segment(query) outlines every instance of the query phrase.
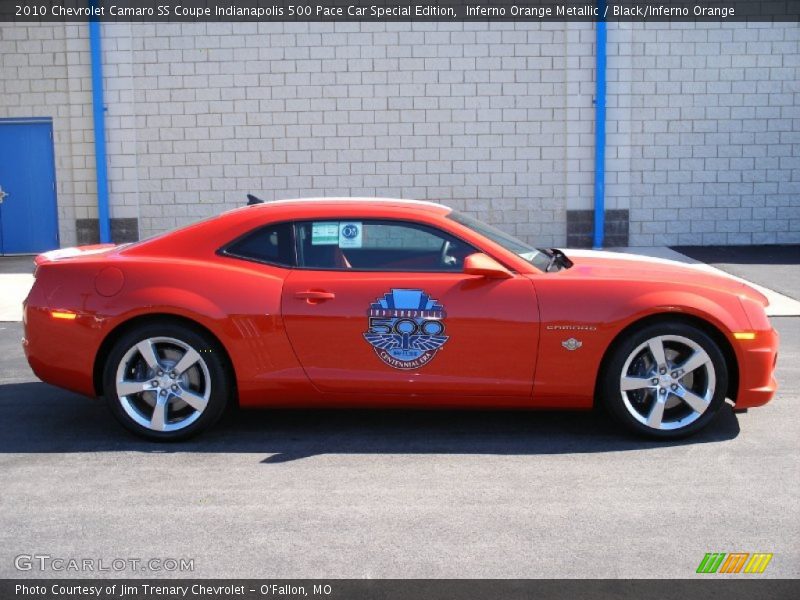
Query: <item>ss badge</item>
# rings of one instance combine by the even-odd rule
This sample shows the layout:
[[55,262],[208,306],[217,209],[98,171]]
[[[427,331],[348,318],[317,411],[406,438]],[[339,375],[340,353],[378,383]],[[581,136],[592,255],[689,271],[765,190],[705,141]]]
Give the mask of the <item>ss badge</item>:
[[572,351],[578,349],[582,346],[582,342],[574,338],[570,338],[562,342],[562,346],[566,349]]

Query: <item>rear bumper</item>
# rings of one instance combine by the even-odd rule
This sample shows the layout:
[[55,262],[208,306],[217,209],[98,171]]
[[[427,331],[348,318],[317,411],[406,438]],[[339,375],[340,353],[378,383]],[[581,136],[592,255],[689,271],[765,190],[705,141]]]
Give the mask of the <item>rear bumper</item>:
[[24,328],[23,348],[28,362],[35,375],[44,382],[89,396],[95,396],[93,379],[94,357],[97,349],[99,336],[96,323],[92,317],[81,316],[71,321],[61,321],[51,318],[47,309],[35,308],[26,303],[23,310]]
[[739,385],[736,400],[736,409],[743,409],[761,406],[767,403],[773,398],[778,387],[774,374],[776,365],[779,341],[779,336],[775,329],[757,332],[755,340],[746,340],[736,341],[739,358]]

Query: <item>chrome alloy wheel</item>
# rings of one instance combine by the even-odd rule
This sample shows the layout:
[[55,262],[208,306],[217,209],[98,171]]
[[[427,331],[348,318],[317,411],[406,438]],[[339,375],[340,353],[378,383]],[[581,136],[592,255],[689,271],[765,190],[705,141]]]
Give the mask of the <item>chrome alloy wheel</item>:
[[714,396],[716,381],[714,364],[706,351],[696,342],[688,338],[675,335],[662,335],[651,338],[639,345],[630,353],[623,366],[620,379],[620,391],[624,405],[631,415],[642,424],[657,430],[673,430],[685,427],[697,420],[706,412]]
[[143,427],[158,432],[171,432],[186,428],[200,418],[208,404],[211,392],[211,378],[206,363],[197,351],[183,341],[168,337],[153,337],[138,342],[125,353],[118,366],[115,379],[116,390],[121,406],[127,415]]

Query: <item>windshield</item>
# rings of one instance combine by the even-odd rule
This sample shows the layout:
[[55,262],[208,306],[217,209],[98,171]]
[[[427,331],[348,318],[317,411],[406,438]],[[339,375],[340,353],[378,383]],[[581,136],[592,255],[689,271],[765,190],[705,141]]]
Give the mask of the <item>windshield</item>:
[[452,211],[447,217],[487,238],[501,246],[507,250],[516,254],[541,270],[546,270],[550,259],[544,252],[501,230],[457,211]]

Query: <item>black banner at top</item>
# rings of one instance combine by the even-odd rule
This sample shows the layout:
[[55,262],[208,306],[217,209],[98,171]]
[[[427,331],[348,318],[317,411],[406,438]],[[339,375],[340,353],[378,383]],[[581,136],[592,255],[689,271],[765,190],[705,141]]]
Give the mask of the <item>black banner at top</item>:
[[586,1],[520,0],[236,0],[3,0],[0,4],[0,21],[41,21],[82,22],[91,19],[113,22],[161,21],[166,22],[243,21],[257,22],[284,21],[453,21],[595,21],[599,20],[635,22],[660,21],[751,21],[766,22],[783,21],[800,22],[800,0],[590,0]]

